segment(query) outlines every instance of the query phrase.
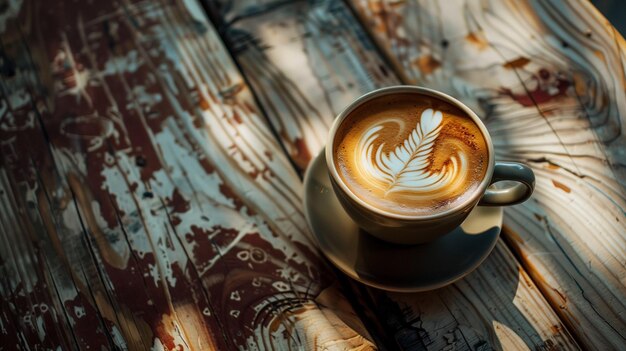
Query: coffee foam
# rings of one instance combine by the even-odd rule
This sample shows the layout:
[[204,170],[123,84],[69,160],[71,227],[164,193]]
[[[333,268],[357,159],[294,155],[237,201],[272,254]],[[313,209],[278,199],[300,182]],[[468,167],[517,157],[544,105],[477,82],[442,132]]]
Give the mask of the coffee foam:
[[467,114],[455,106],[439,99],[417,94],[404,93],[377,97],[354,110],[340,125],[333,147],[336,168],[343,181],[354,194],[372,206],[391,212],[406,215],[422,215],[438,213],[454,206],[470,196],[484,178],[489,160],[487,144],[479,128]]

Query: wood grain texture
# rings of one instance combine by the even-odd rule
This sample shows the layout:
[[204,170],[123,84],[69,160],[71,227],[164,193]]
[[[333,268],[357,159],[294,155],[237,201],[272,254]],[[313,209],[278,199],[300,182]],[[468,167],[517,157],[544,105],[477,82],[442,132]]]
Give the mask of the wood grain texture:
[[334,284],[334,275],[319,257],[309,239],[300,203],[301,183],[253,101],[246,86],[211,24],[195,1],[43,2],[26,0],[11,2],[0,10],[0,340],[7,349],[127,349],[131,350],[320,349],[372,348],[367,332]]
[[396,68],[408,82],[438,89],[458,97],[482,116],[492,134],[498,160],[522,161],[532,166],[537,176],[537,187],[532,199],[524,204],[506,209],[507,241],[555,310],[586,349],[622,349],[626,343],[626,156],[624,152],[626,145],[626,42],[587,1],[406,1],[352,0],[352,5]]
[[323,1],[250,1],[208,1],[207,3],[213,10],[215,22],[222,23],[221,28],[245,76],[289,155],[300,169],[304,169],[308,163],[326,143],[327,132],[335,116],[346,106],[359,96],[374,89],[394,84],[396,80],[387,69],[360,24],[354,21],[352,15],[341,2]]
[[[399,80],[374,49],[355,18],[344,3],[333,1],[260,2],[244,1],[209,2],[216,19],[225,19],[219,28],[224,33],[237,61],[276,130],[282,131],[287,124],[297,128],[293,135],[313,140],[310,145],[317,145],[317,135],[325,134],[328,123],[319,123],[320,119],[331,121],[339,109],[358,95],[374,87],[399,84]],[[472,274],[454,285],[428,293],[412,294],[388,294],[354,283],[353,288],[371,304],[362,308],[372,311],[370,325],[377,325],[372,332],[386,337],[386,347],[393,349],[439,350],[508,349],[578,349],[576,344],[540,293],[503,242],[499,242],[493,254]],[[290,155],[298,164],[307,163],[311,155],[291,151]],[[360,57],[365,54],[366,58],[355,61],[347,68],[344,62],[351,57]],[[350,89],[337,88],[352,82],[363,82]],[[308,111],[311,106],[318,108],[318,113],[305,112],[294,114],[293,111]],[[282,137],[288,151],[293,139]],[[311,74],[322,65],[324,74]],[[299,99],[293,99],[294,89],[299,95]],[[319,18],[321,13],[327,14],[322,22]],[[350,42],[349,38],[361,38]],[[333,105],[333,101],[343,102]]]
[[416,294],[405,294],[393,293],[386,295],[372,289],[368,291],[373,300],[377,301],[377,315],[386,321],[386,331],[393,339],[392,349],[415,350],[573,350],[579,349],[563,325],[550,309],[545,300],[525,271],[518,265],[510,251],[504,243],[500,242],[485,262],[475,271],[465,278],[452,285],[432,291]]

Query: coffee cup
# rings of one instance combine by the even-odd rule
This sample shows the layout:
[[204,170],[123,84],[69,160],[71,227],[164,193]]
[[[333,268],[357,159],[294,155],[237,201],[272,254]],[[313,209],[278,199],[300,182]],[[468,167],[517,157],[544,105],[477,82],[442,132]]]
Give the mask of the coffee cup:
[[[372,91],[358,98],[338,115],[330,130],[325,152],[328,171],[334,192],[347,213],[366,232],[380,239],[397,244],[418,244],[432,241],[458,227],[476,206],[504,206],[518,204],[528,199],[533,192],[535,180],[533,171],[523,164],[511,162],[496,162],[492,142],[486,127],[474,112],[458,100],[441,92],[417,86],[393,86]],[[501,181],[510,181],[504,186],[496,187],[491,185]]]

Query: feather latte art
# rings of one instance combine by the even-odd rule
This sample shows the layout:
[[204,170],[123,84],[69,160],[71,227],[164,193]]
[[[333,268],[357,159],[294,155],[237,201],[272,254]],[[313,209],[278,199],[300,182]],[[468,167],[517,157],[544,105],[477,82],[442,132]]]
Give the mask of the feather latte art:
[[465,196],[470,196],[484,178],[489,160],[487,144],[478,126],[461,110],[451,104],[436,98],[409,94],[396,94],[376,98],[365,103],[350,113],[340,126],[333,146],[335,163],[342,180],[355,195],[372,206],[394,213],[409,215],[423,215],[441,212],[464,200]]

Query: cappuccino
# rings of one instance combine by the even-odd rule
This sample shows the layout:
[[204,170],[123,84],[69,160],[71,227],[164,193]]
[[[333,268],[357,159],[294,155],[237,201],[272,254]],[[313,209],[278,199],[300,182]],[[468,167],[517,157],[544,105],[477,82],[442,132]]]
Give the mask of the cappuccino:
[[353,194],[369,205],[387,212],[408,216],[431,215],[443,212],[462,203],[475,192],[485,177],[489,162],[489,152],[487,143],[480,129],[468,114],[450,103],[437,98],[416,93],[401,93],[380,96],[366,102],[349,113],[337,130],[332,147],[334,163],[340,177]]

